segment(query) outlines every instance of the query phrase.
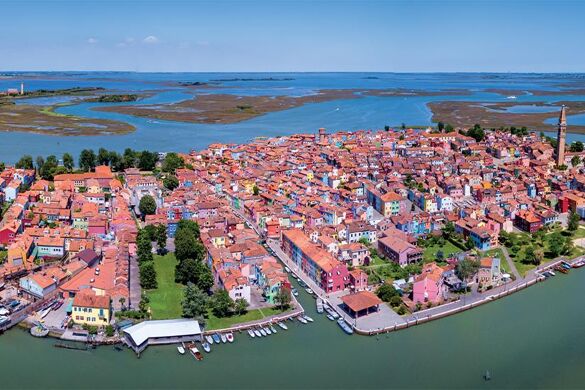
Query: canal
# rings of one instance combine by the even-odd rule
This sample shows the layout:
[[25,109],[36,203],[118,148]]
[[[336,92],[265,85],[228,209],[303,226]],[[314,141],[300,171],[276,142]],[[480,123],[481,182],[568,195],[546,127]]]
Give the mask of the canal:
[[[236,342],[215,347],[202,363],[187,355],[179,356],[174,346],[150,347],[139,360],[129,349],[118,353],[111,347],[102,347],[88,352],[58,349],[53,346],[55,340],[33,338],[21,329],[13,329],[0,337],[0,368],[2,388],[270,388],[419,388],[424,387],[477,388],[576,388],[585,385],[585,303],[585,270],[574,270],[568,275],[560,275],[506,298],[454,316],[402,331],[377,337],[347,336],[334,323],[315,313],[313,300],[302,291],[300,300],[316,323],[308,325],[289,322],[289,329],[267,338],[251,339],[245,334],[236,334]],[[493,379],[486,383],[481,377],[488,369]]]

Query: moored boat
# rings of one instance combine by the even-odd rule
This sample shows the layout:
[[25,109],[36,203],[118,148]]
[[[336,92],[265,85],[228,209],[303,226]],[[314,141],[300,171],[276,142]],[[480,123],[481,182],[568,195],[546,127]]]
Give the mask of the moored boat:
[[267,335],[271,335],[272,333],[270,329],[268,328],[270,327],[266,327],[262,328],[264,329]]
[[260,328],[259,331],[262,336],[267,336],[267,335],[266,331],[262,328]]
[[208,335],[206,336],[205,337],[206,340],[210,345],[214,343],[213,337],[210,335]]
[[288,330],[288,329],[287,325],[281,322],[278,322],[277,325],[284,330]]
[[335,320],[331,314],[326,314],[326,316],[329,320],[333,321]]
[[255,328],[254,333],[257,337],[262,337],[262,335],[260,331],[256,329]]
[[179,352],[182,356],[185,352],[185,348],[184,347],[180,345],[181,346],[177,346],[178,353]]
[[296,318],[298,319],[298,321],[304,324],[307,324],[307,320],[301,316],[300,316]]
[[292,289],[291,291],[294,296],[298,296],[298,290],[296,288],[292,288]]
[[276,334],[277,332],[277,330],[273,327],[275,326],[270,325],[270,329],[272,333]]
[[213,339],[213,341],[217,344],[218,344],[222,341],[221,340],[220,336],[216,333],[212,335]]
[[585,260],[580,260],[578,261],[574,263],[573,263],[572,267],[575,268],[579,268],[584,266],[585,264]]
[[303,317],[306,321],[310,322],[314,322],[314,320],[310,317],[306,315],[303,316]]
[[248,331],[247,331],[250,337],[253,338],[255,337],[255,334],[253,330],[252,329],[248,329]]
[[203,359],[203,355],[200,352],[196,347],[194,343],[190,343],[188,346],[190,352],[196,360],[200,361]]
[[313,290],[309,288],[306,288],[305,290],[308,294],[313,295]]
[[222,343],[226,343],[227,342],[227,338],[225,334],[222,333],[220,336],[221,341]]
[[322,314],[324,310],[323,307],[323,300],[322,302],[321,298],[317,298],[316,301],[316,309],[317,313]]
[[288,274],[289,273],[292,271],[287,267],[285,265],[285,270]]
[[338,325],[341,327],[344,332],[350,335],[353,334],[353,330],[351,326],[342,318],[339,318],[337,321]]
[[232,332],[230,332],[226,334],[226,338],[229,343],[233,343],[234,341],[234,336]]
[[211,348],[209,343],[206,342],[202,343],[202,345],[203,350],[207,353],[210,353],[211,352]]

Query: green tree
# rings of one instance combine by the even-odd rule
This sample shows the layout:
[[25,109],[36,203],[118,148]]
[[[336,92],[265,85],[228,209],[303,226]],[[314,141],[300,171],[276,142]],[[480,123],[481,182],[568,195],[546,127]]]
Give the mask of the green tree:
[[292,300],[291,290],[288,288],[281,286],[274,299],[277,306],[279,309],[284,310],[289,307]]
[[175,236],[175,255],[179,261],[189,258],[194,259],[198,261],[202,260],[204,256],[204,248],[200,240],[196,237],[192,231],[184,229],[178,229]]
[[466,249],[470,250],[474,248],[476,246],[471,238],[472,237],[468,237],[468,238],[465,244]]
[[155,169],[156,163],[158,159],[158,154],[154,152],[150,152],[145,150],[140,153],[138,160],[138,167],[140,170],[147,171],[151,171]]
[[575,167],[579,165],[581,161],[579,156],[578,155],[574,155],[571,159],[571,164],[574,168]]
[[377,289],[376,294],[382,301],[386,302],[390,302],[391,298],[399,295],[395,288],[390,284],[386,283],[384,283]]
[[168,153],[163,161],[162,166],[162,170],[163,172],[172,173],[174,174],[176,169],[184,167],[185,164],[183,159],[175,153]]
[[73,170],[74,166],[74,161],[73,156],[69,153],[64,153],[62,157],[63,162],[63,166],[65,167],[68,172],[70,172]]
[[175,282],[180,283],[186,285],[189,283],[195,283],[196,279],[197,271],[197,263],[199,262],[191,258],[186,258],[178,262],[175,269]]
[[445,133],[449,133],[454,132],[454,129],[452,125],[450,124],[446,124],[445,129]]
[[189,283],[184,290],[184,298],[182,301],[182,307],[183,317],[190,318],[195,318],[201,321],[207,313],[209,305],[209,300],[208,296],[197,287],[193,284]]
[[259,187],[255,184],[254,183],[253,190],[253,195],[258,196],[260,192],[260,191]]
[[32,156],[28,155],[23,155],[25,156],[21,157],[15,165],[15,168],[20,169],[32,169],[34,168],[33,164],[33,160]]
[[140,264],[139,268],[140,278],[140,284],[143,289],[156,289],[157,285],[156,272],[153,261],[149,261]]
[[191,220],[183,219],[181,220],[180,220],[177,226],[177,231],[184,230],[188,230],[192,232],[196,238],[197,239],[201,238],[200,237],[200,230],[198,225],[196,221]]
[[46,160],[42,166],[39,172],[39,174],[43,179],[47,180],[52,181],[56,172],[58,168],[58,162],[57,157],[53,155],[49,155]]
[[167,228],[164,224],[160,224],[156,226],[156,241],[159,248],[159,250],[164,251],[166,247],[167,239]]
[[464,281],[468,280],[470,278],[476,274],[479,270],[480,264],[479,260],[475,260],[470,258],[465,258],[457,264],[457,273],[460,279]]
[[137,254],[139,262],[142,263],[150,262],[153,260],[152,249],[152,244],[150,239],[147,234],[140,234],[137,238]]
[[389,302],[392,307],[397,307],[401,305],[402,305],[402,300],[399,295],[394,295],[396,296],[391,297]]
[[568,222],[568,230],[571,231],[576,231],[579,227],[580,218],[579,214],[576,213],[571,211],[569,215]]
[[573,152],[583,152],[584,148],[584,146],[583,142],[579,141],[577,141],[570,144],[570,151]]
[[35,160],[36,164],[36,169],[38,173],[42,168],[44,164],[44,158],[41,156],[37,156]]
[[565,244],[565,239],[559,232],[555,232],[550,235],[548,240],[549,242],[549,250],[552,256],[553,257],[557,257],[563,252],[563,248]]
[[80,154],[79,161],[79,165],[80,169],[86,172],[90,171],[94,169],[96,165],[96,157],[94,151],[90,149],[83,149]]
[[231,298],[226,290],[221,289],[221,290],[216,291],[212,298],[212,311],[215,316],[220,318],[229,316],[234,308],[234,302]]
[[179,181],[176,176],[172,175],[168,175],[163,179],[163,183],[164,187],[172,191],[173,190],[179,186]]
[[143,196],[140,200],[139,204],[139,208],[140,212],[143,217],[147,215],[152,215],[156,213],[156,207],[157,209],[156,203],[153,197],[152,196],[147,194]]
[[96,160],[98,165],[109,165],[110,161],[110,153],[104,148],[99,148]]
[[248,308],[249,304],[246,300],[242,298],[235,299],[234,310],[237,315],[242,315],[246,313]]
[[122,157],[122,163],[123,169],[131,168],[132,167],[136,167],[136,160],[137,160],[136,156],[136,152],[134,151],[130,148],[126,148]]
[[466,134],[468,136],[474,138],[477,142],[481,142],[485,138],[485,134],[484,130],[479,124],[475,124],[473,128],[469,129]]
[[445,127],[444,123],[443,122],[439,122],[437,123],[437,127],[439,131],[439,132],[443,132],[443,131]]
[[197,286],[204,291],[210,291],[214,284],[214,281],[212,273],[209,267],[202,261],[198,261],[195,268],[196,272],[196,276],[195,277]]

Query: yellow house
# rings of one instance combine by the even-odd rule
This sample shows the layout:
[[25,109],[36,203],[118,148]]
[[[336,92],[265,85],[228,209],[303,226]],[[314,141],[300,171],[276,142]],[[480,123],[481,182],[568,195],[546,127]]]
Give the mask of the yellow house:
[[75,324],[84,324],[96,326],[105,326],[109,324],[111,319],[111,300],[109,295],[97,295],[94,291],[87,289],[79,293],[74,297],[72,309],[72,318]]

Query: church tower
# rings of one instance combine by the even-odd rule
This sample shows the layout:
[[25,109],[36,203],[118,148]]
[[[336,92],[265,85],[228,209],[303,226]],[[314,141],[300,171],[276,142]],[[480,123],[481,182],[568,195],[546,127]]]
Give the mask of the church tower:
[[567,124],[566,121],[566,107],[567,106],[563,105],[560,113],[558,125],[557,142],[556,158],[556,162],[557,166],[565,164],[565,153],[566,131]]

